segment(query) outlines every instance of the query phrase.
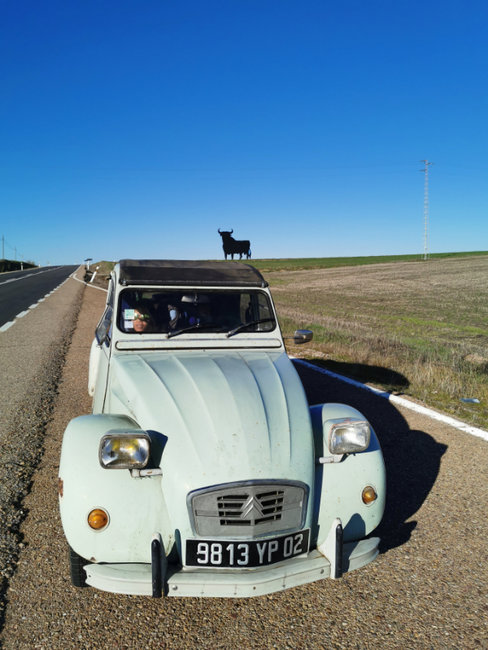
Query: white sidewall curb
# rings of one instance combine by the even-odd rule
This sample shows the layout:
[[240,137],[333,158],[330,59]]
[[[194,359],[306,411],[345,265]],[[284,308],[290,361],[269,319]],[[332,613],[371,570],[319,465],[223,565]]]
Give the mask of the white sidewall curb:
[[479,437],[488,442],[488,431],[469,425],[449,416],[443,414],[406,399],[375,388],[313,364],[302,359],[290,357],[296,362],[318,372],[372,393],[379,397],[387,399],[391,402],[430,418],[444,423],[459,430],[474,436]]

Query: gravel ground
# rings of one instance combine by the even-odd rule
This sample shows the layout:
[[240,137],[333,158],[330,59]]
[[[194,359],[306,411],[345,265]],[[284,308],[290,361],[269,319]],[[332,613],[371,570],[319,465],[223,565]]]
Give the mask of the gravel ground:
[[70,280],[28,314],[15,322],[14,326],[0,335],[0,351],[2,362],[2,372],[0,378],[1,409],[0,420],[0,446],[1,452],[0,477],[0,629],[3,619],[6,588],[16,566],[19,550],[24,546],[19,526],[28,512],[22,502],[30,490],[33,473],[42,455],[46,425],[53,412],[57,394],[57,387],[81,303],[83,285]]
[[402,412],[384,400],[377,399],[306,369],[299,369],[311,402],[344,400],[360,408],[371,419],[381,439],[387,465],[389,493],[385,518],[381,526],[382,552],[374,563],[337,581],[323,581],[268,596],[251,599],[154,599],[110,594],[91,589],[77,590],[70,585],[66,546],[58,514],[56,487],[60,446],[64,428],[71,417],[90,410],[86,388],[86,373],[88,352],[95,324],[102,310],[104,294],[87,288],[60,384],[56,409],[46,431],[45,452],[21,508],[28,513],[21,527],[22,541],[16,573],[10,579],[4,628],[0,641],[5,649],[24,648],[306,648],[483,648],[488,647],[487,542],[488,443],[411,413]]

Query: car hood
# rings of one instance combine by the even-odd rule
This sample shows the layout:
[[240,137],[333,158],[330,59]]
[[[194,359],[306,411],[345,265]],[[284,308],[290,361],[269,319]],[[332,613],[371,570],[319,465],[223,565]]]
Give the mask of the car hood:
[[160,464],[163,471],[162,481],[168,509],[172,509],[171,502],[185,503],[187,494],[195,489],[238,481],[281,479],[302,481],[312,487],[314,464],[313,441],[309,410],[303,387],[293,365],[285,353],[274,351],[187,351],[118,354],[112,358],[112,373],[107,405],[111,413],[126,413],[136,420],[141,428],[162,436],[164,446]]

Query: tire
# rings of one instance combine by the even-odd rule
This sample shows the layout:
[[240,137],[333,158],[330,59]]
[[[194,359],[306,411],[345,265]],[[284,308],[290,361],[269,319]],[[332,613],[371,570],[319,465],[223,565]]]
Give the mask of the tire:
[[88,587],[86,580],[86,573],[82,566],[84,566],[91,563],[86,560],[80,556],[69,546],[69,551],[70,573],[71,581],[73,586],[80,588]]

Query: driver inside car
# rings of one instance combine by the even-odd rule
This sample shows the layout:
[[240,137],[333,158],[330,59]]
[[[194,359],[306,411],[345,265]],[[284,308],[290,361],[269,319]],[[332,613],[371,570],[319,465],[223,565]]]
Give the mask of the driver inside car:
[[122,310],[123,314],[123,328],[125,332],[145,333],[153,330],[154,326],[154,322],[147,304],[143,303],[138,303],[137,307],[132,308],[126,307]]

